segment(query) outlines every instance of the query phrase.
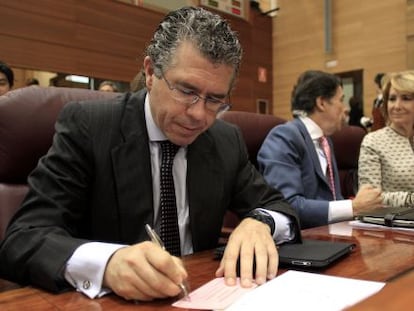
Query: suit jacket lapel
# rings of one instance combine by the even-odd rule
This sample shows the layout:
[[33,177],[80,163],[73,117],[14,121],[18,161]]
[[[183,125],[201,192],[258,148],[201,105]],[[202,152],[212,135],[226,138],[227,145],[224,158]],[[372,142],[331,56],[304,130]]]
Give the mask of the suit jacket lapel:
[[219,201],[223,195],[222,193],[224,188],[222,175],[224,174],[224,170],[220,161],[216,154],[216,146],[207,131],[199,136],[195,142],[188,147],[187,156],[187,187],[190,210],[190,225],[193,241],[193,246],[195,250],[200,249],[203,239],[207,236],[211,236],[211,232],[208,234],[209,226],[195,225],[200,224],[200,220],[206,220],[212,217],[222,217],[222,215],[212,215],[212,211],[217,211],[214,207],[222,205]]
[[295,119],[294,122],[296,123],[299,130],[304,139],[305,144],[313,163],[314,168],[317,175],[321,179],[329,186],[328,182],[326,179],[325,175],[322,171],[321,166],[318,155],[317,154],[314,143],[309,134],[305,126],[299,119]]
[[[330,188],[329,182],[321,168],[320,162],[313,142],[305,126],[299,119],[295,119],[295,121],[299,130],[303,136],[308,150],[310,150],[310,155],[317,175],[328,188]],[[331,159],[333,167],[334,180],[335,184],[335,191],[337,199],[343,199],[341,192],[339,173],[337,166],[336,160],[334,154],[334,150],[332,140],[328,137],[328,141],[331,148]]]
[[145,92],[141,92],[129,99],[127,103],[121,122],[121,133],[124,141],[112,150],[112,166],[117,192],[117,198],[119,206],[120,231],[121,239],[131,244],[146,239],[145,230],[142,229],[146,223],[152,224],[153,220],[153,195],[152,182],[147,182],[152,180],[150,156],[148,137],[145,120],[144,109]]
[[335,186],[335,191],[337,200],[343,199],[341,188],[340,181],[339,171],[337,165],[335,155],[333,146],[332,139],[328,138],[329,143],[331,148],[331,154],[334,178]]

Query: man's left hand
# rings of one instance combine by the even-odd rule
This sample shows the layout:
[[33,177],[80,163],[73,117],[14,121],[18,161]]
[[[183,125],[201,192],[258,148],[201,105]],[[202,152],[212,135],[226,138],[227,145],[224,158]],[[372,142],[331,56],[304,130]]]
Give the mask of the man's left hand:
[[[251,287],[254,280],[259,285],[266,282],[267,279],[271,279],[276,276],[278,267],[279,260],[276,245],[270,233],[270,226],[252,218],[246,218],[235,228],[230,237],[219,267],[216,272],[216,277],[225,277],[225,281],[227,285],[235,285],[237,276],[237,261],[240,256],[240,278],[242,287]],[[255,259],[255,271],[253,271],[253,262]]]

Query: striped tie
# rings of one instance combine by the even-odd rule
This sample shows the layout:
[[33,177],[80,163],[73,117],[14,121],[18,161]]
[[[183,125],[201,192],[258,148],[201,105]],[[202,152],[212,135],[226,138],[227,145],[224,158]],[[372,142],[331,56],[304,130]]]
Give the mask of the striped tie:
[[335,187],[333,172],[331,155],[331,151],[330,146],[326,137],[327,136],[322,136],[319,140],[320,145],[325,155],[327,162],[328,171],[329,177],[329,183],[331,191],[333,195],[334,200],[336,200]]

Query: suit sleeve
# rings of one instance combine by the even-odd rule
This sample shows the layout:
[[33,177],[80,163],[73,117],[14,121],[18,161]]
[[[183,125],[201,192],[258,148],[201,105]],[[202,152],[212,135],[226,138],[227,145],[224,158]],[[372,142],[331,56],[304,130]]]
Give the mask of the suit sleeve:
[[93,166],[88,159],[88,126],[85,116],[78,104],[67,104],[61,113],[56,124],[56,133],[53,140],[53,144],[46,156],[41,159],[37,167],[28,178],[28,182],[30,190],[21,207],[11,221],[0,249],[0,271],[2,276],[20,283],[29,283],[53,291],[59,291],[69,286],[64,278],[63,273],[66,262],[76,248],[86,241],[76,238],[83,229],[81,219],[84,218],[89,178]]

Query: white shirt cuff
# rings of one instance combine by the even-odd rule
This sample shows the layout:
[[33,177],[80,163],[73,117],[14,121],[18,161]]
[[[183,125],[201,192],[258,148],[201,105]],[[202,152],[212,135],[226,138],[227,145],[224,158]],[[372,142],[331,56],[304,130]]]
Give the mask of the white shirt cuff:
[[353,217],[353,215],[352,200],[339,200],[337,201],[330,201],[329,204],[328,222],[331,223],[343,221],[347,220],[351,220]]
[[101,297],[106,294],[111,292],[111,290],[106,288],[102,288],[103,278],[107,262],[114,252],[119,249],[126,246],[126,245],[95,242],[89,242],[91,243],[86,243],[77,248],[67,263],[64,276],[67,281],[80,292],[91,298]]
[[260,209],[258,210],[262,210],[268,213],[274,219],[275,225],[275,230],[273,236],[273,238],[276,242],[276,244],[279,244],[293,240],[295,236],[295,232],[291,229],[293,228],[290,218],[287,216],[278,212],[273,211],[265,209]]

